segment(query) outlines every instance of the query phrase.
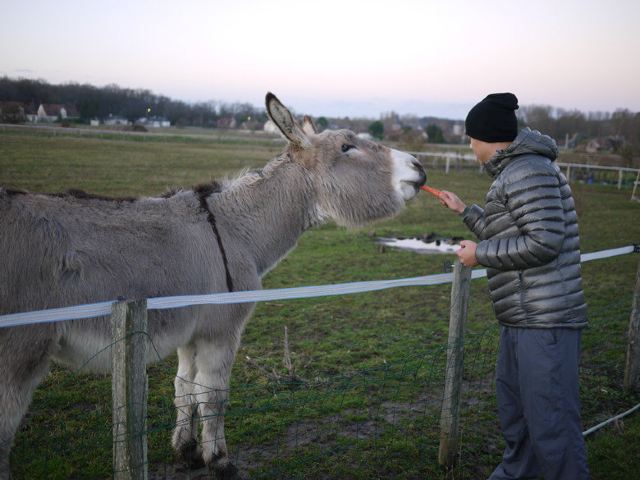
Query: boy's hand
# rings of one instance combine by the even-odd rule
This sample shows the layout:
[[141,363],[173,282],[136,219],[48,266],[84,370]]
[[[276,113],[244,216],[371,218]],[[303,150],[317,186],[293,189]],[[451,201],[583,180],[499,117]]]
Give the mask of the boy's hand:
[[456,253],[460,261],[464,266],[471,267],[478,265],[478,262],[476,256],[476,250],[477,246],[476,242],[471,241],[467,240],[463,240],[460,244],[461,247]]
[[466,207],[466,205],[461,201],[457,195],[451,192],[443,190],[439,198],[441,205],[447,207],[452,210],[459,214],[463,212]]

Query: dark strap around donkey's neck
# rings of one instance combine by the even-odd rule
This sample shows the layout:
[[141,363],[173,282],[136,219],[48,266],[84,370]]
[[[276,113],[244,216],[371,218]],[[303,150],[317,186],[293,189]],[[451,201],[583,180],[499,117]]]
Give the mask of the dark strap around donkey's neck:
[[212,228],[213,232],[218,244],[219,249],[221,253],[224,265],[226,278],[227,287],[229,292],[233,292],[234,291],[232,278],[229,269],[227,256],[217,226],[215,218],[208,206],[207,201],[208,196],[216,190],[208,189],[202,189],[202,188],[195,191],[196,195],[198,196],[201,208],[207,215],[207,219]]

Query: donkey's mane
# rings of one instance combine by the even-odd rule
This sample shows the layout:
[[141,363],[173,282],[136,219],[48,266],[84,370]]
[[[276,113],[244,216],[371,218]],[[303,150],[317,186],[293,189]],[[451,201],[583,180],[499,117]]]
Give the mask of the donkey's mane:
[[32,192],[21,189],[9,189],[0,187],[0,194],[5,194],[9,196],[24,195],[41,195],[59,198],[70,198],[119,202],[134,202],[138,200],[138,197],[113,197],[89,193],[79,189],[69,189],[63,192],[48,193]]
[[180,187],[171,188],[157,197],[146,197],[149,198],[157,198],[168,199],[180,194],[189,192],[193,192],[199,197],[205,197],[215,193],[219,193],[225,190],[223,181],[213,180],[209,182],[197,184],[191,188],[187,189]]
[[212,194],[222,192],[229,189],[249,185],[271,176],[278,167],[290,160],[290,156],[286,153],[273,159],[263,168],[246,168],[239,171],[235,176],[198,184],[189,189],[179,187],[171,188],[157,196],[143,197],[124,196],[120,197],[103,195],[90,193],[80,189],[69,189],[63,192],[34,192],[22,189],[0,187],[0,195],[16,196],[21,195],[41,195],[58,198],[72,198],[86,200],[95,200],[111,202],[124,202],[131,203],[146,198],[155,198],[168,199],[182,193],[192,191],[199,197],[207,197]]
[[246,168],[242,170],[236,175],[234,177],[225,179],[223,182],[222,190],[232,189],[250,185],[262,180],[266,179],[272,176],[277,169],[283,165],[291,161],[290,155],[286,152],[273,159],[262,168]]

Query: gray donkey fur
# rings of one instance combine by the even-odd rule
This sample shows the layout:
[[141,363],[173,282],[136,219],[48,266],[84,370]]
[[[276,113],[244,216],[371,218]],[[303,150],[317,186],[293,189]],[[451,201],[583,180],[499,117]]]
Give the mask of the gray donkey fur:
[[[301,127],[273,94],[267,94],[267,112],[287,140],[285,151],[262,169],[205,189],[177,191],[159,198],[105,199],[78,193],[47,195],[0,189],[0,314],[30,311],[124,298],[136,298],[226,292],[231,284],[236,291],[261,289],[261,277],[292,249],[304,231],[329,219],[349,227],[396,214],[426,180],[424,170],[412,156],[357,137],[348,130],[317,132],[308,118]],[[154,347],[149,362],[178,350],[179,366],[175,381],[177,420],[172,440],[175,450],[185,455],[196,455],[209,466],[232,473],[225,443],[223,411],[228,398],[229,377],[244,326],[254,307],[250,303],[150,311],[148,317],[149,335]],[[16,432],[29,405],[33,392],[48,371],[51,360],[75,369],[111,343],[108,317],[0,329],[0,479],[10,479],[9,452]],[[107,350],[87,365],[92,371],[108,371],[112,362]],[[198,417],[202,428],[198,446]]]

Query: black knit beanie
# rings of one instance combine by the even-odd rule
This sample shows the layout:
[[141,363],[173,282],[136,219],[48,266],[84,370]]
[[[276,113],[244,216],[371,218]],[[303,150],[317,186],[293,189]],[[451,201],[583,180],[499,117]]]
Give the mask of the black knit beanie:
[[471,109],[466,117],[465,124],[466,134],[472,138],[490,143],[513,141],[517,135],[517,122],[515,111],[518,107],[518,99],[513,93],[495,93],[489,95]]

